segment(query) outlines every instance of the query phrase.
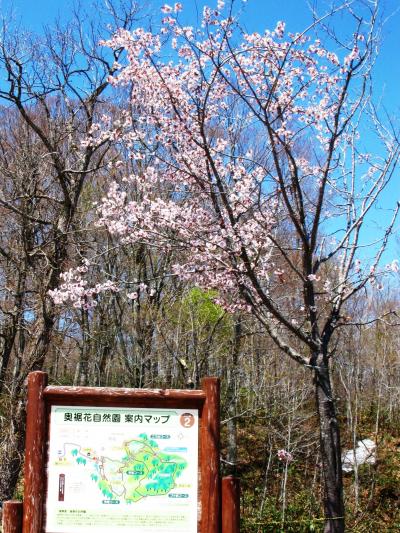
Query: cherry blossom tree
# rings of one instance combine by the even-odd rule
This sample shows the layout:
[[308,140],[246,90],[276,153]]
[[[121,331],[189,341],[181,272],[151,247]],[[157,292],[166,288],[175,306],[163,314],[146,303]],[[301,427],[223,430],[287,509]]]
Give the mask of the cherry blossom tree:
[[[126,61],[109,83],[129,91],[129,112],[122,113],[117,123],[105,115],[92,129],[84,144],[94,147],[111,138],[120,149],[121,161],[127,156],[137,163],[138,172],[126,176],[122,186],[111,182],[109,192],[98,207],[99,223],[124,245],[143,244],[174,255],[172,274],[198,287],[217,291],[217,302],[230,312],[252,313],[285,355],[311,370],[315,386],[316,411],[320,424],[320,443],[325,489],[325,532],[344,532],[344,512],[340,438],[335,397],[332,389],[330,361],[335,351],[337,330],[351,321],[346,304],[358,291],[381,284],[379,263],[397,216],[398,205],[368,263],[357,252],[366,243],[363,233],[369,214],[392,177],[400,154],[395,135],[380,123],[370,97],[371,67],[374,61],[376,6],[369,3],[361,19],[346,6],[336,9],[354,22],[354,33],[345,41],[329,29],[329,21],[334,21],[335,10],[302,33],[287,33],[284,22],[278,22],[274,30],[249,34],[242,30],[232,7],[219,0],[216,8],[205,7],[200,30],[181,24],[181,4],[165,5],[159,32],[119,30],[105,45],[115,50],[125,49]],[[64,274],[64,285],[51,293],[58,304],[73,301],[76,306],[90,307],[96,305],[96,295],[103,290],[123,291],[123,280],[110,279],[92,288],[85,277],[91,266],[83,265]],[[380,147],[376,154],[365,153],[360,136],[371,125]],[[151,280],[133,290],[131,282],[128,296],[133,299],[143,290],[151,290]],[[325,27],[325,40],[318,38],[318,30]]]

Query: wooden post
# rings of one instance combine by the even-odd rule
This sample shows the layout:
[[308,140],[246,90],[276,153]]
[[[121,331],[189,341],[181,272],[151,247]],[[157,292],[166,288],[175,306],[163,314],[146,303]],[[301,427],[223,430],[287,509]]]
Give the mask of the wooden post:
[[220,407],[220,382],[218,378],[204,378],[202,381],[202,389],[205,393],[206,397],[201,418],[201,464],[201,533],[219,533],[221,521],[220,511],[221,507],[220,488]]
[[42,523],[44,499],[45,452],[46,434],[46,422],[45,403],[43,397],[43,392],[47,384],[48,377],[45,372],[37,371],[29,373],[28,380],[27,411],[24,480],[25,481],[24,492],[23,515],[23,533],[39,533],[42,529]]
[[10,500],[3,503],[2,512],[2,533],[22,533],[22,511],[23,505],[21,501]]
[[239,479],[233,476],[227,476],[222,478],[222,533],[240,533],[240,484]]

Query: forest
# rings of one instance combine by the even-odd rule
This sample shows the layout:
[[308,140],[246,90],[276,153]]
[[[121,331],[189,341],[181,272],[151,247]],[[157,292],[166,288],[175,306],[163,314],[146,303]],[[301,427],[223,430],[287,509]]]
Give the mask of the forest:
[[311,24],[300,33],[290,33],[284,22],[266,19],[264,34],[243,26],[245,3],[219,0],[188,25],[184,13],[194,9],[190,1],[161,6],[127,0],[100,1],[76,6],[67,21],[56,21],[38,34],[21,27],[11,16],[3,18],[0,49],[0,501],[22,497],[27,375],[34,370],[46,370],[53,385],[196,389],[205,375],[221,378],[222,470],[241,479],[241,530],[245,533],[322,531],[326,533],[399,531],[400,520],[400,349],[398,233],[399,127],[374,95],[374,65],[379,62],[380,2],[359,0],[315,8]]

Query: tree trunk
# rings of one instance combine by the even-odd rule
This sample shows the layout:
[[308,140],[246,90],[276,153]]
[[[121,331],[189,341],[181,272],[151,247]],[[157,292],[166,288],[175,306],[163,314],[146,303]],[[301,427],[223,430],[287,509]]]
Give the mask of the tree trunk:
[[26,362],[21,361],[26,348],[23,348],[15,354],[15,368],[12,382],[9,387],[10,391],[9,402],[9,411],[5,412],[1,420],[0,435],[2,439],[0,447],[0,501],[12,499],[17,487],[21,467],[23,463],[25,442],[25,401],[26,397],[25,380],[30,371],[42,369],[50,345],[53,327],[55,322],[54,313],[54,305],[52,305],[50,313],[46,315],[46,319],[41,321],[40,329],[29,347]]
[[1,466],[0,485],[0,501],[4,501],[13,499],[17,485],[22,464],[23,464],[25,436],[25,406],[23,401],[20,399],[14,401],[10,407],[10,416],[6,419],[0,420],[5,423],[5,428],[0,428],[2,439],[0,450],[0,462]]
[[343,533],[345,529],[343,491],[340,436],[339,426],[336,415],[335,401],[332,395],[332,391],[329,368],[328,358],[323,354],[319,354],[316,360],[317,368],[315,373],[316,401],[320,424],[320,443],[325,494],[324,495],[324,513],[326,521],[324,529],[324,533]]
[[0,436],[2,440],[0,447],[0,500],[12,498],[16,488],[23,459],[25,432],[25,396],[26,392],[24,383],[29,373],[34,370],[42,370],[45,360],[50,348],[55,325],[57,308],[53,301],[48,294],[49,290],[57,287],[59,280],[59,273],[67,252],[67,218],[61,215],[58,225],[62,230],[55,242],[54,260],[48,271],[42,276],[42,288],[41,315],[37,320],[35,328],[32,324],[32,333],[28,343],[22,342],[15,353],[15,366],[13,378],[9,385],[10,394],[9,398],[10,406],[10,413],[5,413],[1,421]]
[[88,311],[86,310],[82,310],[81,315],[81,323],[82,333],[83,337],[80,349],[80,355],[77,372],[74,381],[74,385],[83,386],[89,386],[89,366],[90,362],[91,340],[90,332],[89,328]]
[[232,343],[232,355],[230,367],[227,372],[227,389],[226,393],[227,413],[228,418],[227,427],[228,432],[227,437],[226,470],[226,474],[236,476],[237,474],[237,401],[238,365],[241,345],[242,327],[241,317],[238,317],[234,327]]

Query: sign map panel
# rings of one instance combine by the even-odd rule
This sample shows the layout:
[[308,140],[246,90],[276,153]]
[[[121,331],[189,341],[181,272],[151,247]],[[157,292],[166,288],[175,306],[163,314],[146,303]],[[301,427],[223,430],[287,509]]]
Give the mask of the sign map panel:
[[198,451],[198,411],[194,409],[157,409],[62,406],[51,406],[50,431],[45,533],[102,533],[136,531],[147,533],[197,533]]

